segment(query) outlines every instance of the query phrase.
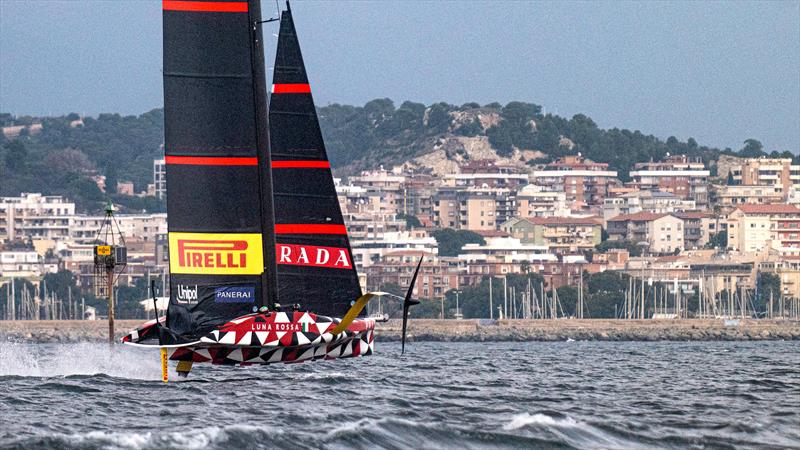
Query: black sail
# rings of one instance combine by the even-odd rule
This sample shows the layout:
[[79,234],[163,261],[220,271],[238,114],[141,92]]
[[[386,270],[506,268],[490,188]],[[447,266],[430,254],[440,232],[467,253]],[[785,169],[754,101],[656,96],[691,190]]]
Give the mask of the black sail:
[[275,301],[274,243],[271,187],[266,116],[266,96],[259,1],[197,1],[163,0],[163,12],[165,149],[171,286],[168,326],[178,334],[196,336],[224,322]]
[[352,302],[361,295],[361,291],[320,128],[290,9],[282,12],[269,107],[269,117],[274,197],[278,298],[282,304],[299,303],[303,309],[319,314],[340,317],[346,313]]

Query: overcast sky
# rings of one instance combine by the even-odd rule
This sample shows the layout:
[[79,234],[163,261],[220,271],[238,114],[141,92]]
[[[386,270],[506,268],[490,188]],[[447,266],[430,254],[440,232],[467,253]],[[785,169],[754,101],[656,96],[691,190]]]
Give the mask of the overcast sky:
[[[746,138],[759,138],[768,150],[800,150],[800,1],[756,2],[484,2],[473,1],[421,2],[343,2],[295,1],[292,6],[316,102],[359,104],[378,97],[390,97],[398,105],[403,101],[460,103],[523,100],[543,105],[547,111],[567,116],[585,112],[601,126],[636,129],[659,136],[695,137],[701,144],[738,149]],[[101,112],[140,113],[162,105],[161,58],[161,1],[30,1],[0,0],[0,111],[18,114],[50,115],[76,112],[93,115]],[[271,63],[277,24],[266,25],[268,67]],[[263,2],[264,16],[275,13],[275,2]]]

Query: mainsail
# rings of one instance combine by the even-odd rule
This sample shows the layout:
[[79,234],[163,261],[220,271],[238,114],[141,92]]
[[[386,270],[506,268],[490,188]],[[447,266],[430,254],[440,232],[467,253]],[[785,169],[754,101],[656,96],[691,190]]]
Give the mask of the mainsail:
[[281,303],[299,303],[303,309],[319,314],[340,317],[345,314],[354,300],[362,295],[343,218],[337,198],[336,191],[290,9],[287,1],[287,10],[281,14],[280,26],[269,107],[269,117],[273,179],[278,283],[278,298]]
[[265,77],[259,1],[197,1],[163,0],[165,152],[168,198],[171,293],[166,326],[179,335],[197,336],[224,322],[276,302],[274,223],[269,160]]

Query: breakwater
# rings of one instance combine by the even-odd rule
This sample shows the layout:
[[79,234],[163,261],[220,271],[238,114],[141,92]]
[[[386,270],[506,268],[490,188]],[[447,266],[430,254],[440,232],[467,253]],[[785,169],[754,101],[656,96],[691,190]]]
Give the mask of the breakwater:
[[[409,321],[409,341],[467,342],[542,341],[696,341],[800,340],[800,320],[758,320],[746,319],[732,322],[710,319],[664,320],[608,320],[604,319],[508,320],[495,321],[481,320],[445,320],[417,319]],[[0,343],[8,341],[38,343],[101,342],[107,340],[108,326],[106,321],[0,321]],[[401,321],[393,319],[386,323],[377,324],[377,339],[384,341],[398,341],[401,334]],[[116,322],[117,339],[142,322],[138,320],[121,320]]]

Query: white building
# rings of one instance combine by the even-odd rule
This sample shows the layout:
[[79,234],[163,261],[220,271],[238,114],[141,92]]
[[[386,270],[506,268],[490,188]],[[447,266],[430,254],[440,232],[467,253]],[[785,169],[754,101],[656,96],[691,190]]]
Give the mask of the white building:
[[602,208],[604,224],[610,219],[622,215],[628,215],[643,212],[660,214],[665,213],[671,213],[683,211],[692,211],[696,209],[695,201],[683,199],[674,193],[668,192],[645,190],[638,190],[636,191],[604,199]]
[[532,217],[552,217],[556,216],[565,217],[571,214],[569,207],[567,205],[566,194],[562,191],[547,190],[544,186],[529,184],[520,189],[517,193],[516,198],[516,216],[525,218]]
[[[119,230],[126,239],[132,238],[138,240],[148,242],[155,241],[157,233],[167,233],[167,214],[162,212],[157,214],[122,214],[114,216]],[[81,215],[72,217],[69,236],[77,243],[91,243],[96,240],[98,233],[107,217],[98,215],[93,216]]]
[[38,193],[24,193],[19,197],[0,197],[0,241],[9,241],[17,239],[48,239],[55,240],[69,238],[69,231],[70,219],[75,213],[75,204],[67,201],[62,196],[44,196]]
[[436,239],[429,235],[423,231],[406,232],[389,232],[373,236],[368,236],[358,239],[352,239],[350,243],[356,267],[360,271],[374,263],[381,261],[381,258],[388,253],[400,250],[419,250],[434,254],[438,254],[438,245]]
[[47,273],[55,273],[58,269],[58,265],[54,263],[45,264],[44,260],[37,252],[30,250],[0,251],[0,278],[37,278],[42,276]]
[[154,159],[153,166],[154,182],[155,194],[157,198],[161,199],[165,198],[167,189],[166,184],[166,168],[165,159]]

